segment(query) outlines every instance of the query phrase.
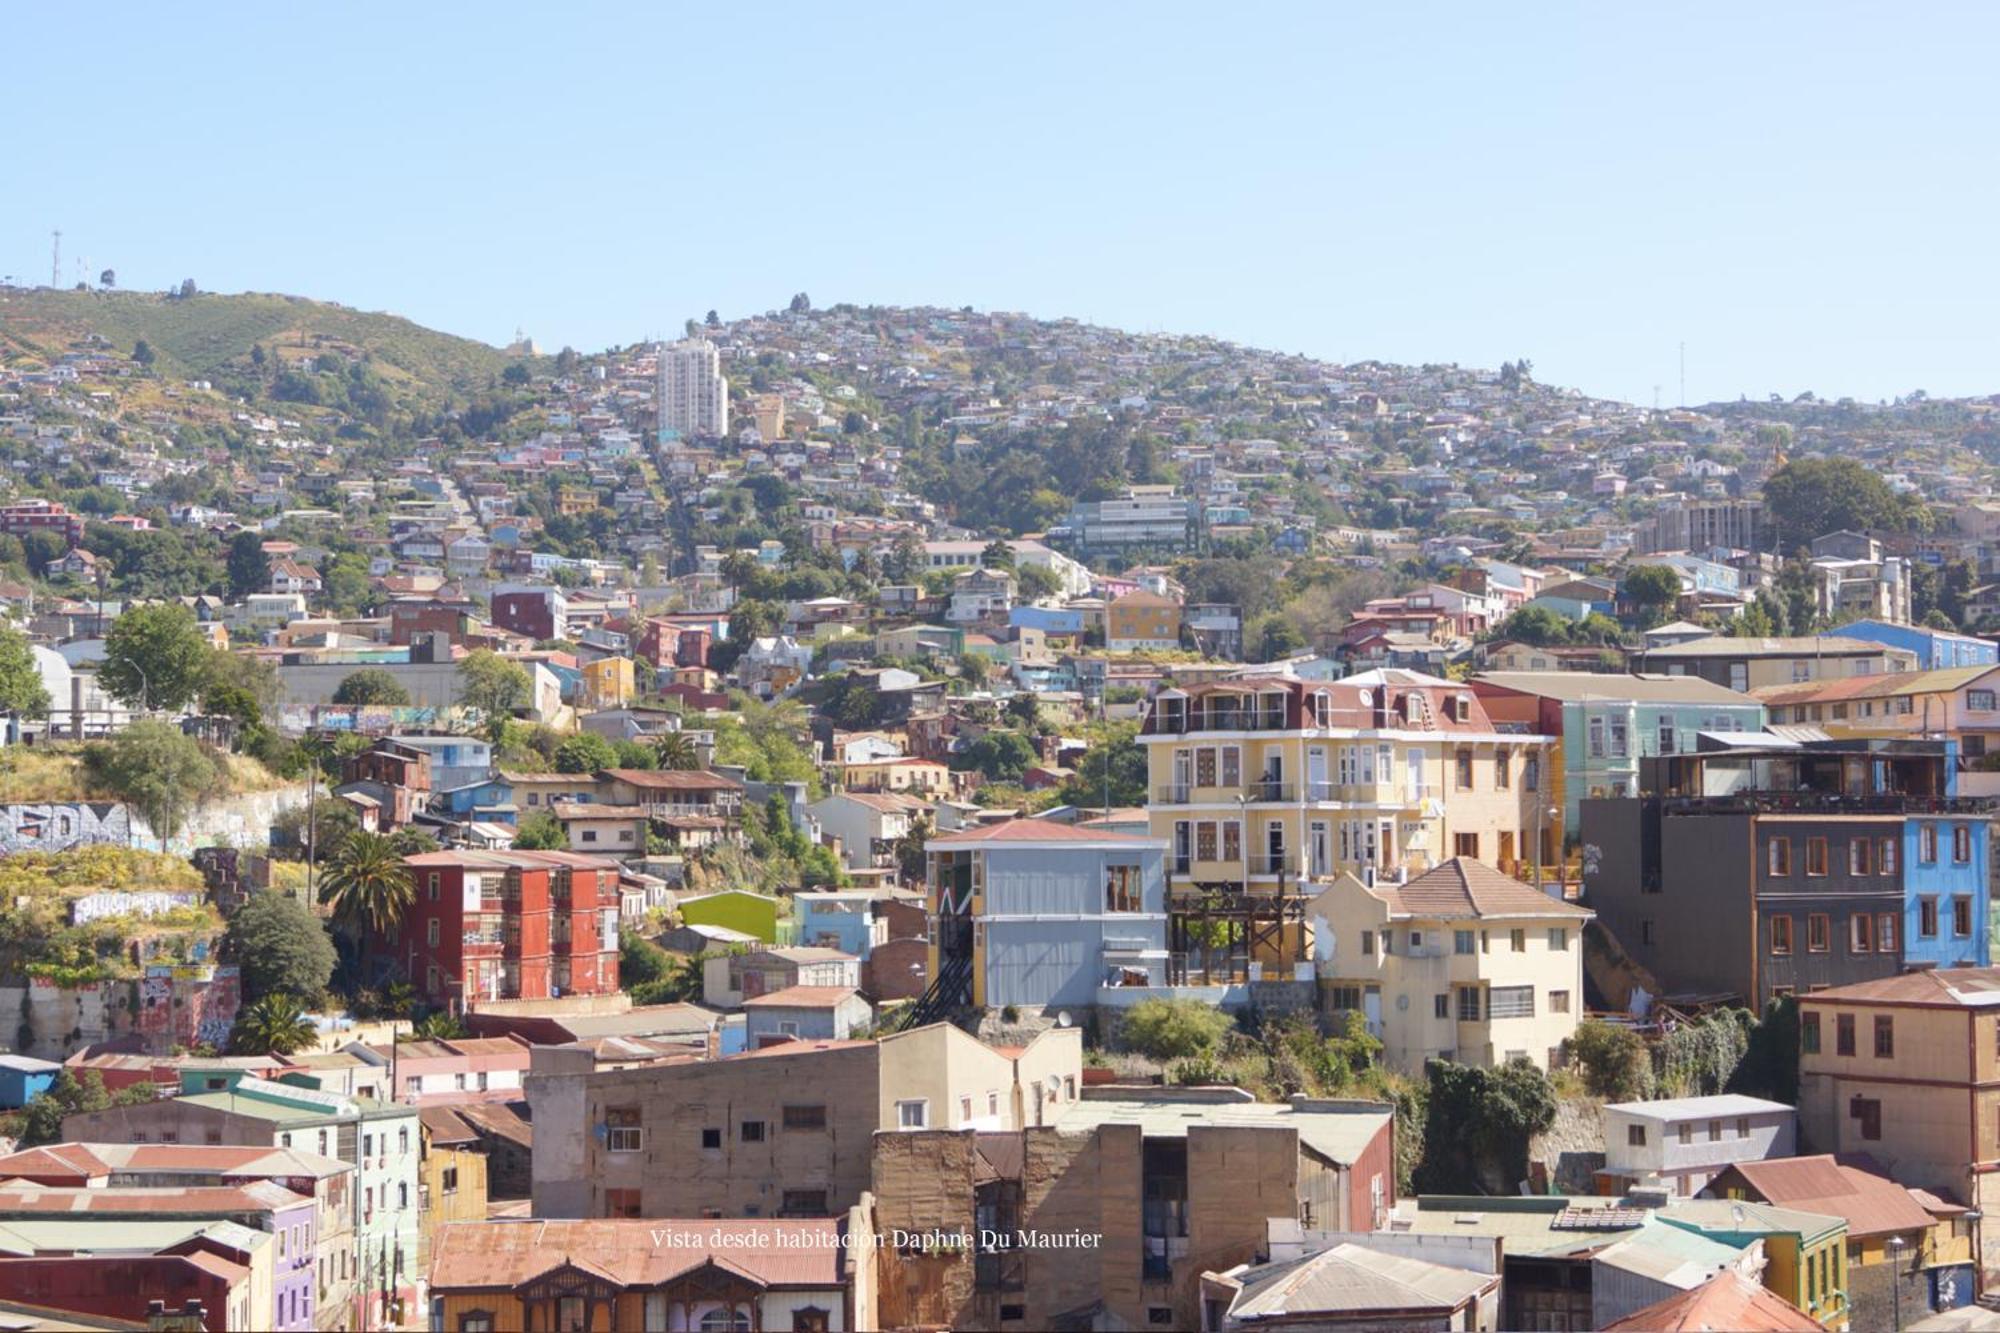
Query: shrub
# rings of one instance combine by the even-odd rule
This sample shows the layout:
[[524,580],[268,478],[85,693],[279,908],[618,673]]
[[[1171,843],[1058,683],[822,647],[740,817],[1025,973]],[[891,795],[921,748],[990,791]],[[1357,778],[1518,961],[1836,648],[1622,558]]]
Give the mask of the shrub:
[[1645,1041],[1635,1030],[1595,1019],[1581,1021],[1570,1039],[1565,1044],[1567,1055],[1588,1093],[1608,1101],[1627,1101],[1645,1098],[1652,1088],[1652,1063]]
[[1209,1054],[1233,1027],[1233,1020],[1220,1010],[1195,1000],[1158,998],[1144,1000],[1127,1011],[1120,1028],[1123,1044],[1162,1063]]

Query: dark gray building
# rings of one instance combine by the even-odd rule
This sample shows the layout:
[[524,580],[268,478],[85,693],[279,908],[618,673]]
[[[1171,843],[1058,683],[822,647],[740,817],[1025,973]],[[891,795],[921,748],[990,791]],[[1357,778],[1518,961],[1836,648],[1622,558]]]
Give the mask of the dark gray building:
[[1896,975],[1910,966],[1983,965],[1988,958],[1988,814],[1983,804],[1955,799],[1955,755],[1945,742],[1843,741],[1719,749],[1648,762],[1642,799],[1588,799],[1581,804],[1585,898],[1601,924],[1670,996],[1735,997],[1759,1009],[1774,996]]

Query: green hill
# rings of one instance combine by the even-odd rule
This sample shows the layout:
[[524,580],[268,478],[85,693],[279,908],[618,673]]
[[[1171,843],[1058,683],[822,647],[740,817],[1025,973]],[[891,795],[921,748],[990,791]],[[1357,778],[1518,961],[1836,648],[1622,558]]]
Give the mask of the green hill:
[[13,288],[0,293],[0,361],[52,358],[94,334],[125,354],[143,339],[158,357],[154,367],[165,375],[201,378],[248,372],[254,345],[281,363],[334,354],[352,360],[368,357],[383,376],[408,393],[434,400],[466,396],[486,387],[513,356],[487,344],[434,331],[401,317],[291,296],[250,293],[228,295],[204,293],[183,299],[147,292],[72,291]]

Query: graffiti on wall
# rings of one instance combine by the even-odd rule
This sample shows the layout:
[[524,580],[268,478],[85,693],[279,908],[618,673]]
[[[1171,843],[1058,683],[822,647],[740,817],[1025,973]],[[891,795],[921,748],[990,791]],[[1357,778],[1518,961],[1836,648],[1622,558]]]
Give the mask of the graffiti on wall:
[[100,919],[125,916],[152,917],[162,915],[180,908],[198,905],[202,896],[195,892],[145,891],[130,892],[115,891],[102,891],[73,900],[71,904],[72,925],[83,925]]
[[201,964],[149,965],[140,983],[140,1000],[137,1025],[148,1054],[168,1055],[176,1044],[183,1047],[206,1043],[220,1047],[226,1043],[240,1007],[240,975],[237,967]]
[[59,851],[78,846],[102,844],[129,845],[132,833],[129,813],[123,804],[114,802],[0,804],[0,852]]

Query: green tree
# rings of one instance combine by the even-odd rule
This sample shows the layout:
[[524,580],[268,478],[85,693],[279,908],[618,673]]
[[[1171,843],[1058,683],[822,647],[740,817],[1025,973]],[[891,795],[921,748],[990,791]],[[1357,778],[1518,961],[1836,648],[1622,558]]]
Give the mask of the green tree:
[[25,1148],[63,1141],[63,1121],[66,1116],[100,1110],[115,1105],[136,1104],[153,1100],[156,1094],[151,1083],[137,1084],[114,1095],[107,1093],[101,1073],[88,1069],[80,1079],[65,1068],[59,1072],[49,1088],[36,1096],[17,1114],[7,1118],[18,1147]]
[[1459,1194],[1507,1192],[1525,1176],[1529,1140],[1553,1124],[1557,1105],[1553,1088],[1545,1074],[1525,1059],[1516,1059],[1496,1068],[1482,1068],[1436,1059],[1429,1064],[1424,1136],[1425,1156],[1415,1173],[1413,1184],[1418,1192]]
[[1043,564],[1018,565],[1014,571],[1020,597],[1029,602],[1038,602],[1057,596],[1062,590],[1062,582],[1054,572]]
[[659,769],[659,754],[653,746],[638,740],[619,740],[612,742],[613,760],[609,767],[613,767],[645,771]]
[[320,901],[330,909],[334,921],[358,941],[370,932],[385,934],[400,922],[415,900],[415,884],[401,849],[390,836],[359,830],[347,834],[328,860],[321,880]]
[[210,646],[190,609],[174,602],[128,609],[113,622],[106,636],[103,665],[98,672],[100,683],[114,698],[145,710],[180,710],[196,700],[208,676]]
[[1250,626],[1246,638],[1249,653],[1255,661],[1267,663],[1277,661],[1301,650],[1307,646],[1304,638],[1289,618],[1281,613],[1273,612],[1260,618]]
[[1764,484],[1763,499],[1766,513],[1784,551],[1805,547],[1816,538],[1839,530],[1862,530],[1875,527],[1903,526],[1908,515],[1881,474],[1856,459],[1845,457],[1810,457],[1791,460],[1772,473]]
[[1494,637],[1539,646],[1554,646],[1569,643],[1574,622],[1547,607],[1530,605],[1522,607],[1497,627]]
[[259,532],[252,530],[238,532],[231,540],[226,561],[227,574],[232,595],[239,600],[255,593],[268,591],[270,586],[269,561],[263,547],[263,538]]
[[640,985],[659,980],[666,973],[672,957],[657,945],[629,929],[621,929],[619,936],[620,944],[619,980],[622,988],[629,991]]
[[703,952],[679,958],[668,956],[669,960],[660,975],[651,980],[626,987],[636,1004],[649,1005],[695,1001],[700,999],[704,990],[704,964],[713,955]]
[[981,565],[990,570],[1013,572],[1016,566],[1016,558],[1012,547],[1005,541],[995,540],[990,542],[983,548],[980,559]]
[[335,947],[320,919],[288,892],[266,891],[252,894],[230,919],[224,943],[231,958],[240,966],[243,994],[250,999],[276,994],[316,997],[323,992],[337,962]]
[[51,700],[35,661],[32,647],[25,633],[10,627],[0,627],[0,709],[29,718],[38,718],[47,715]]
[[568,839],[561,823],[554,815],[545,810],[520,821],[513,844],[514,849],[529,850],[567,850]]
[[[211,648],[207,660],[206,676],[202,689],[202,707],[205,714],[234,716],[247,723],[259,721],[276,713],[282,691],[276,666],[268,659]],[[227,706],[218,702],[225,698],[232,700]],[[247,698],[248,708],[242,701]]]
[[956,770],[977,770],[991,783],[1019,783],[1027,769],[1039,762],[1039,755],[1030,741],[1018,732],[1006,730],[991,730],[980,736],[952,757],[951,767]]
[[295,997],[284,993],[270,993],[261,996],[241,1009],[230,1035],[229,1045],[232,1052],[241,1055],[290,1055],[314,1043],[318,1034],[305,1009]]
[[531,375],[527,366],[521,362],[511,362],[501,372],[501,382],[511,387],[521,387],[530,383]]
[[83,753],[83,769],[92,786],[124,800],[143,818],[154,834],[166,842],[177,837],[190,815],[227,787],[226,775],[213,751],[168,723],[145,718],[110,739],[87,744]]
[[1627,570],[1623,582],[1624,593],[1633,605],[1638,624],[1641,629],[1650,629],[1666,622],[1677,605],[1682,591],[1680,574],[1671,567],[1662,565],[1640,565]]
[[1155,998],[1142,1001],[1127,1010],[1119,1028],[1120,1043],[1161,1063],[1210,1055],[1234,1025],[1229,1015],[1213,1006],[1194,999]]
[[466,706],[478,710],[491,721],[498,721],[528,706],[532,696],[532,678],[521,664],[504,658],[491,650],[481,649],[468,654],[459,664],[460,701]]
[[322,598],[329,608],[341,614],[356,614],[370,606],[374,589],[366,560],[355,554],[345,553],[336,556],[322,568]]
[[141,366],[150,368],[157,361],[156,353],[147,340],[139,339],[135,343],[132,355],[132,360]]
[[408,707],[411,702],[411,695],[392,673],[380,667],[369,667],[350,673],[341,680],[332,697],[332,703],[339,705],[346,705]]
[[564,773],[591,773],[617,766],[617,752],[612,742],[602,735],[590,732],[582,732],[565,738],[558,746],[554,756],[556,771]]
[[1113,807],[1146,805],[1148,794],[1148,765],[1145,749],[1137,742],[1137,723],[1119,722],[1096,727],[1091,743],[1078,762],[1074,776],[1062,785],[1061,798],[1066,804],[1095,806],[1107,802]]

